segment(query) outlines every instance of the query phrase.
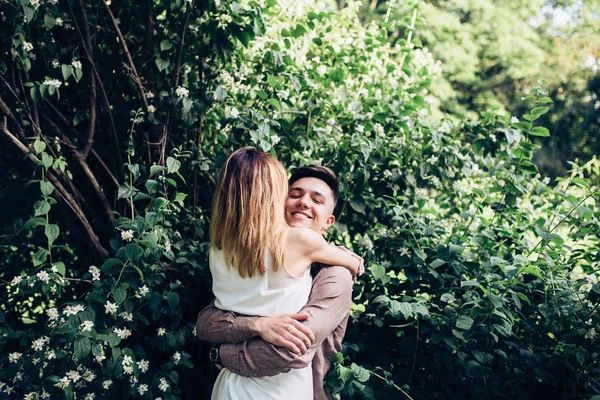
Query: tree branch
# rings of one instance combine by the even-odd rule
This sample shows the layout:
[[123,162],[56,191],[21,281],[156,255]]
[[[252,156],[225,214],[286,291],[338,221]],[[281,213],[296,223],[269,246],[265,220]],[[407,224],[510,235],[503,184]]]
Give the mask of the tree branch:
[[[92,228],[87,218],[81,208],[68,192],[57,178],[51,171],[47,171],[46,175],[55,188],[57,197],[71,210],[73,214],[80,223],[90,243],[100,259],[105,260],[108,256],[108,251],[101,245],[99,240]],[[36,164],[41,164],[40,160],[31,152],[29,148],[20,141],[7,129],[6,116],[0,125],[0,130],[4,135],[8,139],[22,152],[24,156],[28,158]]]
[[138,90],[139,95],[144,107],[144,111],[147,112],[148,104],[143,86],[142,87],[141,81],[134,64],[127,46],[125,39],[122,34],[117,22],[110,8],[109,4],[105,1],[103,1],[104,6],[107,13],[114,27],[119,39],[120,43],[128,62],[132,78]]
[[78,1],[81,16],[83,33],[78,24],[71,6],[67,1],[76,27],[82,41],[87,60],[93,73],[90,76],[90,114],[88,126],[86,142],[81,154],[86,159],[94,141],[94,137],[96,118],[96,98],[97,94],[96,81],[94,70],[93,51],[85,8],[82,0]]

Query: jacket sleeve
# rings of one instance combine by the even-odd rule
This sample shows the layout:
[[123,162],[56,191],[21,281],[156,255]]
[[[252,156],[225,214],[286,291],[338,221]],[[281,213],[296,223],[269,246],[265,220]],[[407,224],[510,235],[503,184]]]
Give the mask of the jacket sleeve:
[[214,301],[199,313],[196,324],[196,328],[197,336],[201,339],[213,343],[240,343],[255,337],[250,328],[250,326],[257,317],[238,314],[220,309],[214,306]]
[[220,356],[223,366],[235,373],[245,376],[271,376],[293,369],[307,367],[312,360],[316,351],[323,342],[347,316],[350,310],[352,291],[352,278],[350,272],[342,267],[335,266],[333,267],[325,267],[317,274],[307,303],[299,312],[308,314],[309,318],[303,322],[315,335],[315,341],[306,354],[299,356],[282,347],[275,346],[258,338],[254,338],[241,343],[223,344],[220,349]]

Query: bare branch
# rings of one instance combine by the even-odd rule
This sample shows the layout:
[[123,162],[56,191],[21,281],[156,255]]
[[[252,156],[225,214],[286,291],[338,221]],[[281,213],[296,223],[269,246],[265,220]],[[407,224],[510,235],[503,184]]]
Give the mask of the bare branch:
[[[97,254],[98,258],[105,259],[108,257],[108,251],[101,245],[99,240],[92,228],[90,223],[81,208],[64,187],[55,175],[51,171],[47,171],[46,175],[56,189],[56,195],[72,212],[75,217],[79,222],[90,243]],[[6,117],[0,125],[0,130],[8,140],[12,142],[16,148],[20,150],[22,154],[36,164],[40,164],[40,160],[32,153],[28,147],[24,144],[8,130],[6,123]]]
[[[78,1],[82,22],[83,33],[80,28],[71,6],[67,1],[76,27],[82,41],[84,50],[86,54],[86,58],[90,66],[92,71],[94,71],[93,50],[88,25],[87,17],[84,5],[82,0]],[[90,115],[88,123],[87,138],[81,154],[86,159],[94,141],[94,137],[96,118],[96,98],[97,94],[96,79],[94,72],[90,76]]]
[[139,95],[144,107],[144,111],[147,112],[148,104],[143,86],[142,87],[141,81],[134,64],[126,43],[125,39],[122,34],[117,22],[111,10],[109,5],[106,1],[102,1],[105,7],[105,9],[114,27],[119,39],[120,43],[128,62],[128,66],[134,82],[138,90]]
[[190,13],[194,6],[196,0],[192,0],[191,4],[188,5],[184,18],[184,23],[182,29],[179,48],[177,58],[177,63],[173,72],[174,73],[173,82],[173,87],[177,87],[179,83],[179,73],[181,65],[181,61],[185,39],[187,28],[188,28]]

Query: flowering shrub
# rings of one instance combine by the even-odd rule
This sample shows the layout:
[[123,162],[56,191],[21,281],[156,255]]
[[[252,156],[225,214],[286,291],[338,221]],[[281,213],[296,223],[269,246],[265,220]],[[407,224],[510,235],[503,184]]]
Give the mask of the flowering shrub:
[[[217,169],[231,150],[247,143],[275,153],[290,168],[318,162],[335,169],[343,184],[336,225],[329,238],[364,255],[370,272],[358,281],[344,351],[336,356],[327,383],[332,391],[351,398],[532,398],[541,392],[547,399],[598,395],[596,326],[600,287],[597,282],[598,215],[595,211],[599,165],[595,159],[556,183],[542,180],[532,160],[536,138],[549,135],[536,121],[552,104],[541,87],[528,99],[532,110],[520,117],[485,111],[479,120],[428,125],[429,85],[441,68],[428,51],[406,38],[389,43],[389,22],[361,24],[359,2],[352,1],[340,8],[336,2],[152,2],[144,8],[133,2],[104,2],[99,9],[80,3],[75,11],[57,2],[11,2],[1,18],[13,18],[3,28],[1,70],[6,84],[2,89],[2,137],[22,155],[12,161],[34,170],[35,197],[22,230],[17,217],[4,229],[22,232],[0,243],[0,253],[9,261],[1,273],[7,291],[0,315],[0,393],[6,397],[44,398],[61,396],[91,399],[97,396],[173,399],[208,391],[207,363],[193,332],[196,313],[211,300],[206,258],[208,213]],[[418,29],[420,2],[411,2],[404,22],[409,32]],[[90,103],[84,107],[76,100],[86,96]]]

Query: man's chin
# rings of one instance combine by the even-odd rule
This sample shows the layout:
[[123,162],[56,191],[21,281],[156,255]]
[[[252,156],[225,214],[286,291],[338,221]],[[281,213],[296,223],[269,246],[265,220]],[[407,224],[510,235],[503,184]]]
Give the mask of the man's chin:
[[313,221],[309,219],[297,219],[292,217],[287,220],[287,222],[290,227],[307,228],[311,228],[312,224]]

